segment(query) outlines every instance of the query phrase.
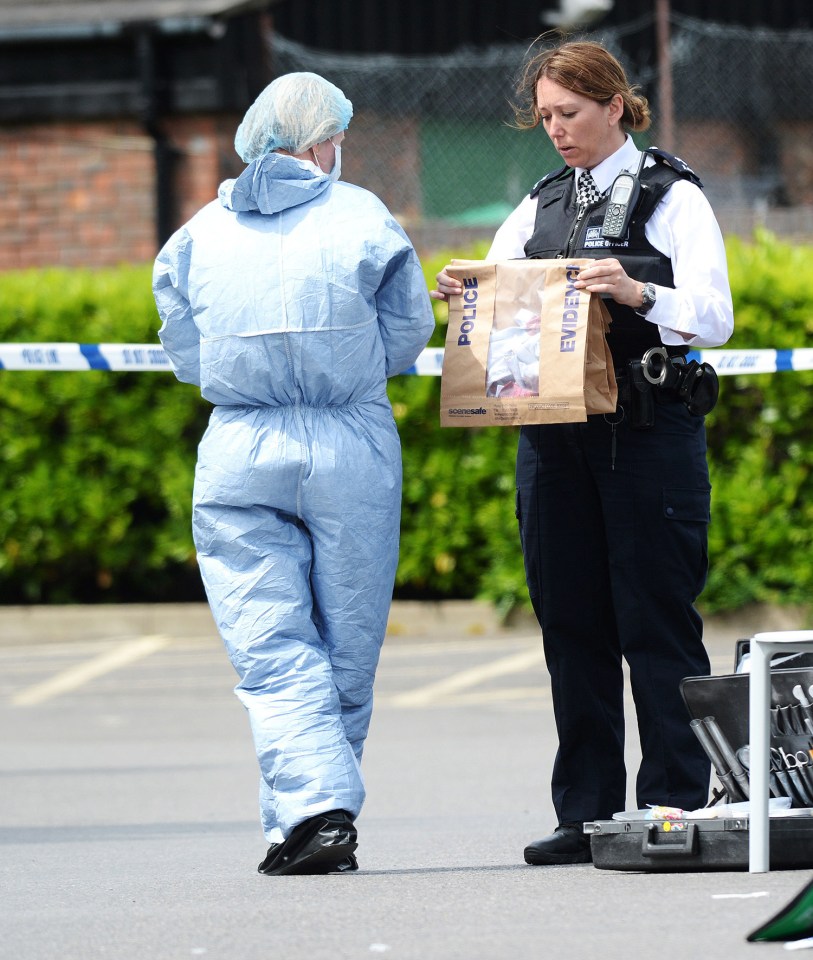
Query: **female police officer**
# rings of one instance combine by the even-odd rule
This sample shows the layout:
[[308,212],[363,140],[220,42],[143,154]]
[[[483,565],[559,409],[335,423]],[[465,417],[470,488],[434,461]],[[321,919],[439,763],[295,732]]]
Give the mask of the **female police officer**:
[[[707,803],[710,765],[692,734],[678,687],[683,677],[709,673],[700,617],[693,605],[705,582],[710,495],[703,416],[689,410],[677,390],[652,387],[634,366],[651,347],[663,351],[660,371],[680,372],[672,363],[691,347],[721,345],[732,334],[733,318],[724,247],[718,226],[694,173],[680,160],[655,150],[642,156],[625,130],[642,131],[650,125],[648,103],[628,82],[620,63],[604,48],[593,42],[567,42],[539,53],[528,63],[518,90],[531,101],[517,116],[522,127],[542,125],[567,166],[543,178],[497,232],[488,259],[594,257],[575,286],[604,297],[613,319],[608,339],[619,381],[619,404],[614,415],[588,417],[587,423],[528,426],[521,429],[517,460],[517,511],[529,593],[542,630],[559,740],[551,789],[558,823],[554,832],[524,849],[531,865],[590,862],[589,840],[580,829],[583,821],[608,818],[626,806],[622,658],[628,662],[642,751],[636,786],[638,807],[661,803],[693,810]],[[602,237],[608,190],[621,171],[638,172],[641,161],[639,202],[628,230],[615,240]],[[461,290],[444,269],[432,296],[444,300]]]

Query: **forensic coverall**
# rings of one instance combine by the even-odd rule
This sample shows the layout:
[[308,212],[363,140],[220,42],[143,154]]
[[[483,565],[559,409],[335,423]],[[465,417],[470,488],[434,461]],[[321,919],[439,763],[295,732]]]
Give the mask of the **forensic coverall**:
[[254,162],[170,239],[155,261],[154,292],[163,324],[159,334],[179,379],[196,385],[215,408],[199,448],[193,499],[193,532],[203,579],[216,623],[240,679],[235,691],[248,711],[261,772],[260,807],[266,839],[281,842],[298,823],[319,813],[340,809],[357,816],[365,795],[359,764],[371,715],[374,677],[389,610],[398,554],[401,483],[400,443],[386,392],[386,379],[412,366],[435,327],[426,284],[411,243],[380,201],[364,189],[331,180],[309,163],[272,152]]

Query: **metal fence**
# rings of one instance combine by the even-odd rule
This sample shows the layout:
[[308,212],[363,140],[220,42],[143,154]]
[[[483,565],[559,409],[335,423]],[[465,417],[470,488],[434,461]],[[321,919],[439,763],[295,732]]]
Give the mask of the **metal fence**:
[[[523,44],[459,50],[452,54],[415,57],[329,53],[308,49],[274,32],[267,39],[274,74],[310,69],[336,82],[354,103],[355,113],[343,159],[346,178],[376,192],[422,242],[435,245],[459,241],[461,233],[488,236],[540,176],[562,163],[542,130],[520,131],[512,127],[515,83],[530,49]],[[777,31],[731,27],[673,15],[669,24],[674,151],[698,171],[725,231],[747,234],[762,224],[782,235],[813,239],[813,102],[809,84],[813,73],[813,31]],[[649,15],[624,26],[583,37],[602,41],[624,64],[630,78],[650,100],[655,121],[651,130],[637,138],[641,145],[659,144],[658,60],[652,47],[653,18]]]

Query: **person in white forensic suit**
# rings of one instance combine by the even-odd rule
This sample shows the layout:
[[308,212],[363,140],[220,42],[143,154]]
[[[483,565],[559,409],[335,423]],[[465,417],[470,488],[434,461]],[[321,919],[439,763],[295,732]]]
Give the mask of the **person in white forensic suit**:
[[340,181],[341,146],[353,107],[337,86],[313,73],[292,73],[272,81],[247,112],[234,140],[247,169],[170,238],[157,257],[152,285],[162,325],[158,334],[179,380],[197,385],[214,407],[198,453],[193,498],[193,535],[209,605],[239,680],[235,691],[247,710],[259,763],[261,823],[270,849],[258,869],[269,875],[329,873],[356,869],[357,818],[366,795],[360,764],[371,717],[374,679],[387,621],[398,557],[401,493],[401,447],[386,390],[386,380],[412,366],[435,328],[427,287],[413,245],[381,201],[367,190]]

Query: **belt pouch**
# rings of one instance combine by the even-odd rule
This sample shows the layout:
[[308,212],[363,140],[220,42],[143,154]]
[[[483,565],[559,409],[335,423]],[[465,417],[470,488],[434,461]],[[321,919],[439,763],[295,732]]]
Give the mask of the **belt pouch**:
[[644,377],[641,360],[630,360],[628,364],[628,374],[630,410],[630,427],[637,430],[649,429],[655,424],[655,404],[652,384]]

